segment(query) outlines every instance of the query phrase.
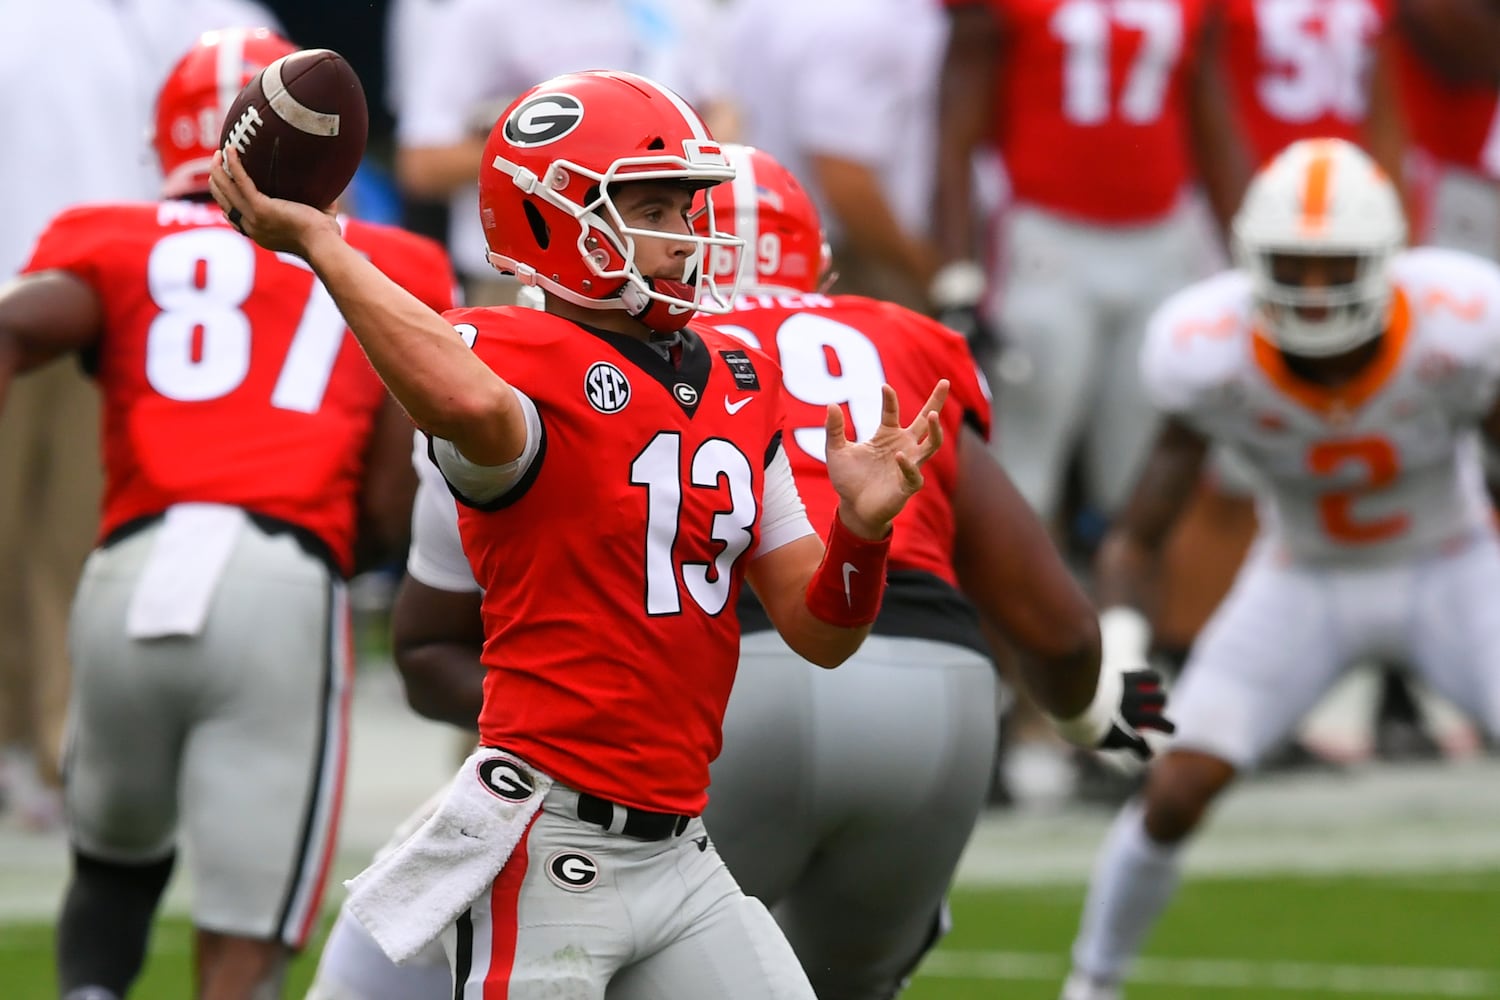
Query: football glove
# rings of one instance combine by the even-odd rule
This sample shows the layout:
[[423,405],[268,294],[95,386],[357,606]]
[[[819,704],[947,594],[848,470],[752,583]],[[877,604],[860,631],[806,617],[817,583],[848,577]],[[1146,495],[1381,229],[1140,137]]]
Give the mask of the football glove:
[[981,310],[986,281],[982,267],[974,261],[953,261],[941,268],[930,285],[928,294],[934,317],[937,321],[964,336],[975,359],[982,363],[996,355],[1000,346],[999,336]]
[[[1165,715],[1167,695],[1160,673],[1147,665],[1145,656],[1150,630],[1140,613],[1130,608],[1112,608],[1101,615],[1102,654],[1097,686],[1093,700],[1083,712],[1073,718],[1054,720],[1061,734],[1077,745],[1102,751],[1120,751],[1137,762],[1150,761],[1163,737],[1175,731],[1175,726]],[[1106,759],[1118,759],[1108,753]]]

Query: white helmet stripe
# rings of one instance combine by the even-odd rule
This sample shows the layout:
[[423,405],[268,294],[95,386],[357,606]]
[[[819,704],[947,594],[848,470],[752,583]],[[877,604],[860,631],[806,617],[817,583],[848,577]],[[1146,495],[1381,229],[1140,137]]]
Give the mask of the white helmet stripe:
[[754,168],[750,147],[732,144],[724,148],[735,174],[732,184],[732,194],[735,213],[733,233],[743,241],[741,265],[741,279],[753,282],[754,261],[759,243],[758,220],[759,202]]
[[617,75],[631,80],[644,89],[656,91],[670,101],[679,112],[697,140],[711,140],[706,126],[700,117],[686,101],[669,88],[643,76],[619,71]]
[[220,39],[216,51],[216,75],[217,101],[221,119],[227,115],[230,107],[242,88],[242,81],[245,62],[244,50],[247,31],[242,28],[229,28],[219,32]]

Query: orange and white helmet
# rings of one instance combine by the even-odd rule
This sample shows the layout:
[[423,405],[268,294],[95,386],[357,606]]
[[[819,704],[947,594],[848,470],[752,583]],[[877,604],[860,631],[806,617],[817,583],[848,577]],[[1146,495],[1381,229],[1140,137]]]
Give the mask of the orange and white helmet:
[[[1358,146],[1338,138],[1295,141],[1264,166],[1252,181],[1232,225],[1235,262],[1250,275],[1264,333],[1288,353],[1312,358],[1344,353],[1379,336],[1385,328],[1392,296],[1387,264],[1405,242],[1407,227],[1398,192],[1386,173]],[[1310,288],[1277,280],[1271,266],[1274,256],[1354,257],[1359,261],[1355,279],[1349,283]]]
[[163,196],[173,198],[208,192],[208,172],[228,108],[243,88],[261,69],[298,48],[267,28],[232,28],[204,33],[174,67],[158,93],[152,142],[164,176]]
[[644,180],[675,181],[700,189],[731,180],[733,169],[697,113],[679,95],[649,79],[624,72],[590,71],[559,76],[524,91],[501,115],[484,148],[479,181],[480,213],[492,266],[577,305],[599,309],[624,309],[663,333],[686,324],[695,311],[724,313],[732,306],[733,288],[720,288],[702,266],[705,247],[739,248],[740,240],[715,229],[711,213],[705,231],[681,237],[697,244],[680,280],[660,280],[642,274],[635,262],[636,240],[660,235],[654,230],[627,227],[613,199],[619,185]]
[[[781,289],[802,292],[818,291],[827,281],[831,264],[831,252],[814,202],[792,173],[766,151],[738,144],[724,144],[724,151],[735,171],[734,181],[708,190],[705,195],[721,227],[744,241],[743,251],[737,254],[717,250],[711,256],[710,272],[714,277],[737,278],[741,293]],[[702,228],[708,213],[695,214],[695,226]]]

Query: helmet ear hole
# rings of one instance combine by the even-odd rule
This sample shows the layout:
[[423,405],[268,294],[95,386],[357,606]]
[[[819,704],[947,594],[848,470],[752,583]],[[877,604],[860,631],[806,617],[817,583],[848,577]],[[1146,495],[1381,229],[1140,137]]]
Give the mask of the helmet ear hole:
[[664,150],[666,146],[664,139],[659,136],[653,138],[646,148],[649,151],[657,151]]
[[530,199],[523,201],[523,210],[536,243],[541,250],[546,250],[550,242],[550,230],[541,213]]

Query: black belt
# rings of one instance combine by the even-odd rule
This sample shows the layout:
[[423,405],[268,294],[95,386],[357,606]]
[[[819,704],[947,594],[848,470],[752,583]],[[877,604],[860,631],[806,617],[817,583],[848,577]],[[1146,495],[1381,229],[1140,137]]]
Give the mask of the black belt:
[[578,792],[577,816],[580,820],[611,830],[615,829],[615,817],[621,812],[625,815],[624,825],[618,832],[635,839],[646,841],[661,841],[681,834],[689,824],[691,817],[653,812],[624,806],[587,793]]
[[[264,534],[271,536],[282,534],[290,535],[302,550],[327,566],[335,579],[344,579],[344,573],[330,546],[317,535],[308,529],[274,517],[246,510],[245,514],[250,522]],[[164,512],[135,517],[117,526],[99,543],[99,548],[107,548],[164,520]]]

